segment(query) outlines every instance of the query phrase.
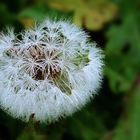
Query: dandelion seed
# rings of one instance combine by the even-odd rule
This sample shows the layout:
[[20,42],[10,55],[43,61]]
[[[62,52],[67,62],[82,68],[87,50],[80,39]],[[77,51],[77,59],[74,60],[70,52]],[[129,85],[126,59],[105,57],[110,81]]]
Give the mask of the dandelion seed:
[[100,85],[102,77],[102,58],[101,51],[97,49],[95,43],[89,43],[89,39],[85,32],[75,26],[63,21],[53,22],[55,21],[46,20],[44,23],[33,29],[20,33],[20,39],[14,34],[13,30],[9,30],[7,35],[1,34],[0,39],[0,104],[2,109],[3,109],[13,116],[21,119],[25,121],[29,121],[30,116],[34,114],[34,118],[38,121],[45,122],[49,123],[57,120],[62,117],[70,115],[81,108],[83,106],[91,99],[96,92]]

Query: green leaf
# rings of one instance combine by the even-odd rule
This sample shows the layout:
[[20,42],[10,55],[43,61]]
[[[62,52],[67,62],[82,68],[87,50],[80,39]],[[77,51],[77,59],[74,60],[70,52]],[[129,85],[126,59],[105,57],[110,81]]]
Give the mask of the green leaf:
[[131,13],[125,17],[122,24],[117,26],[112,26],[109,31],[107,35],[107,36],[109,39],[107,43],[105,51],[106,55],[106,68],[105,73],[107,77],[109,80],[110,86],[113,92],[124,92],[129,90],[136,77],[139,72],[140,66],[140,45],[139,40],[140,38],[139,27],[137,19],[138,16]]
[[123,115],[116,130],[116,132],[113,140],[139,140],[140,136],[140,107],[140,86],[139,86],[133,91],[135,92],[131,92],[129,96],[128,97],[128,98],[124,114]]
[[69,120],[68,126],[67,127],[69,132],[73,135],[76,140],[82,139],[83,140],[93,140],[100,139],[102,135],[106,132],[106,130],[104,126],[104,125],[101,120],[94,111],[91,111],[91,109],[84,109],[86,110],[81,110],[83,111],[76,114],[70,119]]

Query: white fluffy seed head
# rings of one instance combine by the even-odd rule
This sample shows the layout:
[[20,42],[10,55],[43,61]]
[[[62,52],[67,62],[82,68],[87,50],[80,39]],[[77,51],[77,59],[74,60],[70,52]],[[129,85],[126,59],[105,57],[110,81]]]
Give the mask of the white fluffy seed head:
[[58,118],[63,117],[70,115],[79,109],[89,101],[99,87],[102,77],[102,55],[100,49],[96,48],[95,44],[90,42],[85,32],[71,24],[67,22],[61,21],[56,22],[48,19],[43,23],[31,29],[19,34],[20,38],[14,34],[13,30],[9,30],[7,34],[1,34],[0,39],[0,104],[2,108],[13,116],[21,119],[27,122],[32,115],[35,120],[48,123],[58,120]]

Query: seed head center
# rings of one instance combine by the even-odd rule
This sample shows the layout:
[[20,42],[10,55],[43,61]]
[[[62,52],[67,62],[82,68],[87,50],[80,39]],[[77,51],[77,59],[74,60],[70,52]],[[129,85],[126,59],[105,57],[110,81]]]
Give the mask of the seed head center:
[[15,57],[22,59],[23,63],[22,68],[23,69],[35,80],[45,80],[43,79],[47,78],[51,80],[51,79],[55,78],[55,76],[59,75],[61,71],[61,64],[60,66],[61,61],[59,57],[59,52],[58,50],[50,49],[46,49],[40,45],[41,46],[33,45],[35,46],[31,46],[25,49],[13,48],[6,51],[8,52],[6,52],[8,55],[17,58]]

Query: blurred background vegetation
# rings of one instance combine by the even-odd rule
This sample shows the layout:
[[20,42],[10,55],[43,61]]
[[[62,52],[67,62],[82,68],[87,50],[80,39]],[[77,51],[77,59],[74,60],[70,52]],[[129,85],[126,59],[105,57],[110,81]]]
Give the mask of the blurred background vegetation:
[[104,50],[105,56],[104,79],[99,95],[84,108],[72,116],[50,125],[41,124],[40,126],[34,124],[34,128],[31,123],[27,124],[15,119],[0,110],[0,140],[140,140],[140,1],[138,0],[0,0],[0,29],[2,30],[7,26],[13,26],[17,32],[30,27],[34,21],[42,21],[47,17],[69,19],[78,26],[82,27],[90,36],[92,40],[96,41],[100,47]]

